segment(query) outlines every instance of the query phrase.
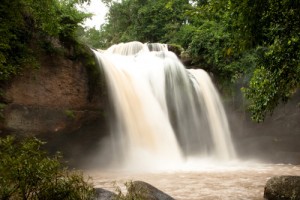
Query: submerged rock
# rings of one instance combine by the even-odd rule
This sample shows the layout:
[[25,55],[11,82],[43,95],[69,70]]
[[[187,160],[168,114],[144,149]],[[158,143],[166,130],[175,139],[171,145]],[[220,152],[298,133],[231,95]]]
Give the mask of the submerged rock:
[[268,180],[265,186],[264,193],[264,198],[268,200],[299,200],[300,198],[300,176],[275,176]]

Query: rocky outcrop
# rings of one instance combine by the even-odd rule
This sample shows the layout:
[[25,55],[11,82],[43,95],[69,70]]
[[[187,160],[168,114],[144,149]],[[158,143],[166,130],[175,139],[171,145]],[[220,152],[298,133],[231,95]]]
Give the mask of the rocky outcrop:
[[100,117],[104,113],[105,102],[104,98],[101,98],[101,91],[96,92],[91,90],[89,83],[90,79],[87,69],[82,62],[72,60],[62,56],[56,56],[54,57],[45,55],[40,58],[40,67],[34,70],[26,71],[20,76],[17,77],[3,88],[5,107],[3,111],[2,132],[12,132],[20,134],[28,134],[39,135],[43,133],[71,132],[77,130],[85,123]]
[[165,193],[153,186],[145,182],[141,181],[135,181],[133,182],[132,183],[132,187],[135,191],[139,191],[143,194],[143,198],[141,199],[150,200],[174,200],[172,197]]
[[299,200],[300,198],[300,176],[277,176],[269,179],[266,184],[264,191],[264,198],[268,200]]
[[[264,121],[260,123],[253,122],[250,118],[249,113],[243,111],[243,102],[236,97],[234,101],[236,105],[235,111],[228,109],[227,111],[234,140],[236,149],[240,157],[249,158],[253,158],[263,160],[266,162],[300,164],[300,147],[299,143],[300,137],[300,96],[300,90],[293,95],[293,97],[285,104],[280,104],[274,111],[272,115],[268,115]],[[232,106],[228,107],[232,109]]]
[[183,49],[180,45],[172,44],[168,44],[168,50],[176,54],[177,57],[179,58],[186,68],[201,68],[198,66],[194,66],[193,61],[193,60],[189,54],[188,53],[188,52]]
[[110,191],[100,188],[95,188],[96,197],[95,200],[103,200],[124,199],[133,199],[154,200],[173,200],[175,199],[158,189],[148,183],[141,181],[132,181],[134,182],[130,182],[126,185],[127,191],[126,195],[122,194],[123,193],[116,194]]
[[96,195],[95,200],[116,200],[117,195],[114,193],[110,191],[100,188],[95,188],[95,193]]
[[39,66],[37,69],[24,70],[22,74],[17,76],[8,83],[1,85],[0,104],[0,136],[11,134],[23,137],[30,136],[35,136],[46,142],[45,147],[51,152],[61,151],[71,165],[83,163],[79,158],[86,158],[88,154],[98,147],[99,140],[108,133],[106,124],[106,120],[108,103],[105,83],[100,71],[94,62],[96,62],[92,53],[88,48],[80,48],[80,53],[74,53],[74,49],[69,50],[63,49],[66,52],[62,54],[48,54],[44,52],[39,52],[38,58]]

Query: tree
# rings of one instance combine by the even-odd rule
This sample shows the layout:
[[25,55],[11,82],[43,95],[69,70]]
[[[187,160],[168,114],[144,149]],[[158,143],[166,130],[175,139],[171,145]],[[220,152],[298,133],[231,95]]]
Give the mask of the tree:
[[186,8],[190,6],[188,0],[174,0],[174,2],[170,2],[166,0],[157,0],[153,1],[147,0],[125,0],[120,2],[115,2],[109,1],[110,5],[107,17],[107,22],[101,29],[102,35],[104,36],[103,40],[105,40],[109,46],[115,43],[137,40],[143,42],[166,42],[171,41],[182,24],[185,23],[184,13]]
[[262,33],[265,37],[263,45],[264,51],[258,62],[258,66],[255,71],[248,87],[244,89],[246,97],[250,100],[250,104],[249,108],[252,113],[253,119],[257,121],[262,121],[268,112],[272,112],[281,101],[286,102],[295,92],[300,86],[300,38],[299,34],[300,30],[300,17],[298,14],[300,11],[299,1],[285,0],[276,1],[274,0],[270,0],[267,2],[268,8],[263,12],[263,16],[260,22],[262,27]]
[[106,45],[102,38],[103,38],[103,32],[100,31],[93,27],[94,28],[92,28],[85,30],[83,29],[85,28],[78,29],[78,37],[79,37],[81,42],[93,48],[97,48],[97,49],[101,48],[105,48],[106,46]]

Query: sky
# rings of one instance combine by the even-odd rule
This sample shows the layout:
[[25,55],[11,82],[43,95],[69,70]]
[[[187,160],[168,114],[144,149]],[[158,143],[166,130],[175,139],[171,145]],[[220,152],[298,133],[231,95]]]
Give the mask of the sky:
[[105,21],[105,16],[108,10],[108,8],[100,1],[102,0],[91,0],[91,2],[88,6],[86,3],[79,7],[80,10],[89,12],[94,14],[94,15],[91,19],[87,19],[84,23],[84,26],[90,28],[95,27],[96,29],[100,29],[101,23],[102,25]]

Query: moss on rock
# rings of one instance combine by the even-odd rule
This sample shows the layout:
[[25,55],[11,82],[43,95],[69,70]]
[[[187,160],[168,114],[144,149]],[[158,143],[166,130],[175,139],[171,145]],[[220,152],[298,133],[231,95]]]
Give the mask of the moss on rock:
[[300,176],[277,176],[270,178],[267,182],[264,191],[264,198],[268,200],[299,200],[300,198]]

